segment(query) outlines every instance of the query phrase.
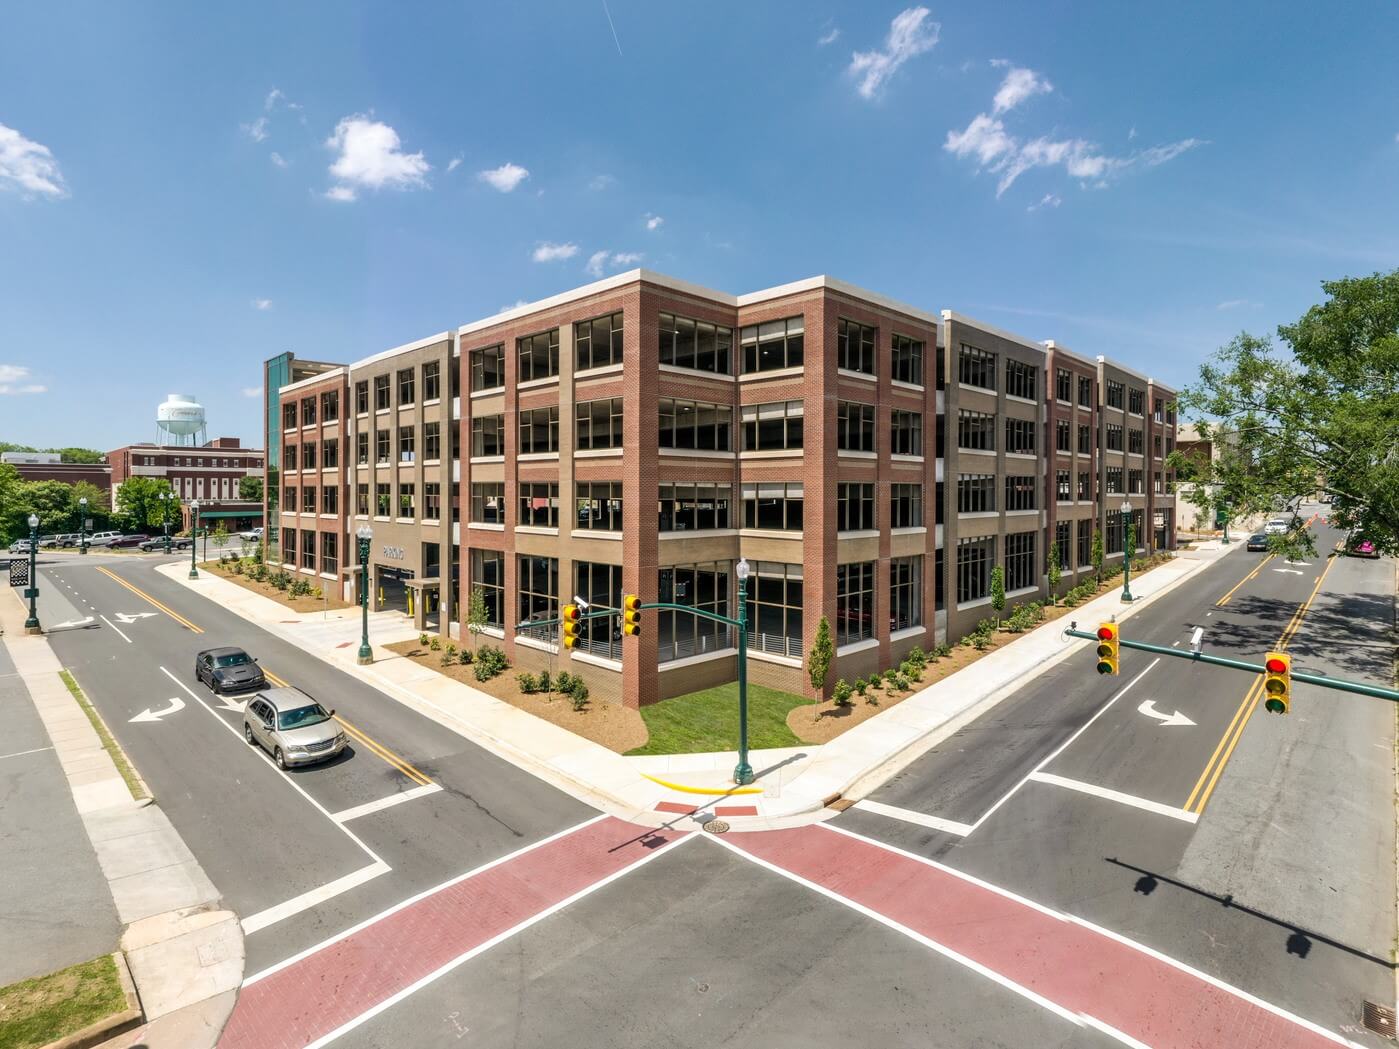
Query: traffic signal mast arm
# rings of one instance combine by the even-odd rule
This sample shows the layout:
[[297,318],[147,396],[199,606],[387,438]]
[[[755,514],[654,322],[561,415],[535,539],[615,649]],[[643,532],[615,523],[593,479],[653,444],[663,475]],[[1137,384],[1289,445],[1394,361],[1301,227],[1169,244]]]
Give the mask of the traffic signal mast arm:
[[[1139,650],[1158,655],[1187,659],[1193,661],[1262,675],[1269,671],[1265,665],[1209,655],[1202,652],[1187,651],[1136,641],[1127,640],[1118,636],[1117,643],[1120,647]],[[1399,703],[1399,691],[1378,686],[1292,670],[1290,674],[1292,682],[1308,684],[1391,701]],[[1064,636],[1099,642],[1098,634],[1077,629],[1077,622],[1072,622],[1064,632]]]

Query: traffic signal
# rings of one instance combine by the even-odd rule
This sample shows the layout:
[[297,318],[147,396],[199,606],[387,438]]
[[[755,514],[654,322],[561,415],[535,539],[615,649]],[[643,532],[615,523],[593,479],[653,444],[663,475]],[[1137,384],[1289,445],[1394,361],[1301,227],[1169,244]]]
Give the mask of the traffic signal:
[[635,594],[627,594],[623,600],[623,634],[630,636],[639,636],[641,630],[640,615],[641,598]]
[[1266,655],[1264,682],[1265,710],[1270,713],[1285,714],[1289,711],[1291,690],[1290,669],[1290,655],[1280,652],[1270,652]]
[[561,617],[562,623],[563,646],[569,650],[576,646],[579,623],[579,607],[573,603],[563,606]]
[[1117,675],[1119,671],[1119,627],[1113,623],[1101,623],[1097,631],[1098,644],[1096,669],[1100,675]]

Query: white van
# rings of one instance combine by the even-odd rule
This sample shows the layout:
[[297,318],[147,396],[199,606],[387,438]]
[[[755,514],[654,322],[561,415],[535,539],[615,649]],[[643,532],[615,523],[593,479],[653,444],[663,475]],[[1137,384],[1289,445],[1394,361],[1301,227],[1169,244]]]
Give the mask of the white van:
[[105,546],[110,544],[113,539],[120,537],[122,533],[118,531],[104,531],[94,533],[88,537],[87,542],[89,546]]

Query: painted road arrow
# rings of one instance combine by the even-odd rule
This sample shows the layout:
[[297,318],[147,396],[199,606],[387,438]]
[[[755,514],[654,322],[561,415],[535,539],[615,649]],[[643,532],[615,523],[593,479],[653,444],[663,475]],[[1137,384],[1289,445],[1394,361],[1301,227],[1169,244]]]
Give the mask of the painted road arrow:
[[1303,575],[1302,571],[1295,569],[1277,568],[1273,571],[1281,573]]
[[56,624],[48,628],[49,631],[84,626],[95,621],[94,616],[87,616],[79,620],[68,621]]
[[1169,715],[1161,713],[1155,709],[1153,700],[1148,699],[1142,702],[1137,708],[1140,713],[1159,721],[1165,726],[1194,726],[1195,722],[1178,710]]
[[166,716],[182,710],[185,706],[185,702],[177,697],[171,697],[169,706],[153,712],[149,707],[130,719],[130,723],[158,722]]
[[237,701],[231,700],[223,695],[218,695],[218,701],[221,708],[230,710],[241,713],[245,709],[246,701]]
[[141,619],[157,616],[157,613],[143,612],[131,614],[119,612],[115,614],[117,619],[124,624],[129,625]]

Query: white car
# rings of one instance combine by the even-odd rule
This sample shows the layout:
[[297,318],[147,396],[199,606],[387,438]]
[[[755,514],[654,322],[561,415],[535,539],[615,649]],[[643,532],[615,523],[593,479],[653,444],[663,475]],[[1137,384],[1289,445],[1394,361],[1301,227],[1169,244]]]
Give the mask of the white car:
[[104,531],[94,533],[87,538],[88,546],[107,546],[115,539],[120,537],[122,533],[118,531]]
[[247,541],[254,542],[261,540],[264,534],[264,528],[259,526],[239,533],[239,538]]
[[1283,518],[1274,518],[1266,523],[1264,527],[1264,533],[1268,535],[1285,535],[1293,528],[1295,519]]

